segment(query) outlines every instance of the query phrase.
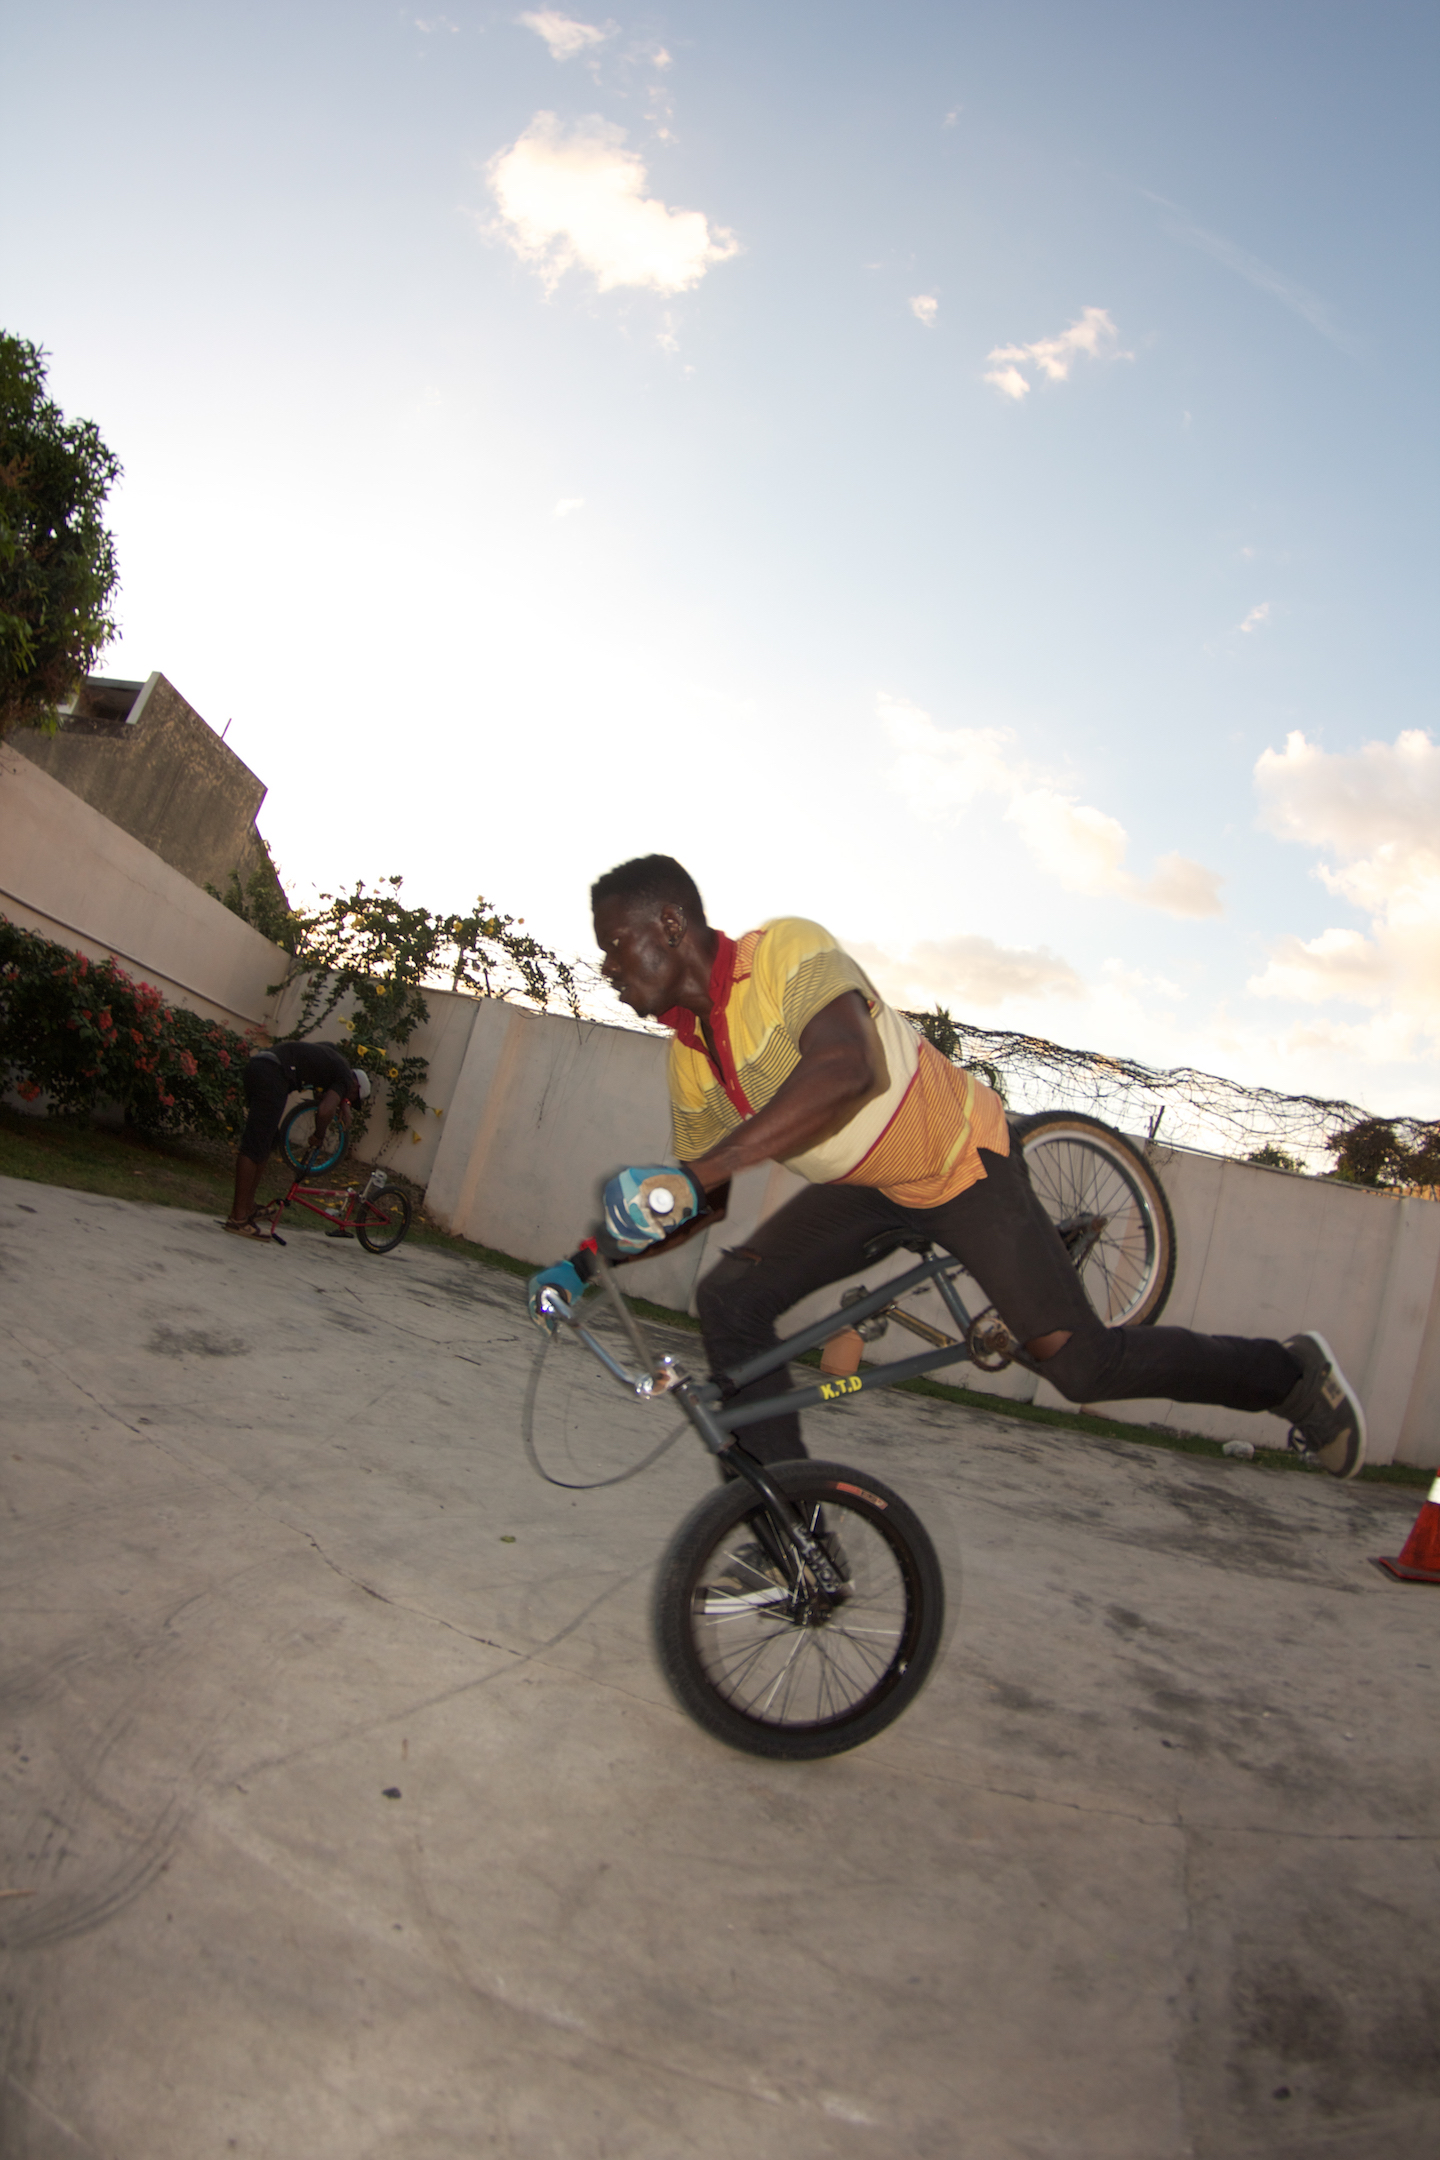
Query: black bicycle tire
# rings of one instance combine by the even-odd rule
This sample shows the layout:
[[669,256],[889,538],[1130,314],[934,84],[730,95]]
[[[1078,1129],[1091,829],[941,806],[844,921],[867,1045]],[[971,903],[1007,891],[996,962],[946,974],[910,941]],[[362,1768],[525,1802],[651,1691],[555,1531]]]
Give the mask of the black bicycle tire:
[[[356,1236],[363,1249],[372,1254],[383,1255],[392,1251],[401,1243],[411,1227],[413,1211],[409,1197],[396,1187],[387,1187],[368,1202],[358,1202],[355,1223]],[[363,1220],[365,1209],[391,1208],[398,1205],[401,1217],[400,1227],[393,1236],[377,1237],[374,1233],[374,1225]]]
[[1145,1158],[1127,1137],[1096,1118],[1080,1112],[1057,1111],[1036,1113],[1012,1120],[1011,1129],[1025,1156],[1033,1184],[1036,1166],[1031,1158],[1031,1148],[1065,1138],[1108,1161],[1140,1203],[1154,1238],[1154,1254],[1149,1258],[1143,1290],[1119,1319],[1101,1311],[1098,1316],[1109,1325],[1154,1325],[1164,1309],[1173,1286],[1177,1262],[1177,1243],[1173,1214],[1162,1184]]
[[279,1143],[283,1159],[292,1170],[310,1175],[322,1175],[335,1168],[344,1158],[350,1137],[339,1116],[332,1119],[327,1135],[327,1144],[337,1137],[340,1143],[337,1150],[320,1161],[309,1162],[307,1150],[292,1142],[292,1129],[303,1119],[313,1119],[316,1107],[312,1100],[298,1104],[285,1115],[279,1131]]
[[[942,1639],[945,1582],[933,1544],[918,1518],[898,1494],[872,1475],[836,1463],[805,1458],[767,1467],[769,1476],[799,1505],[825,1509],[827,1526],[856,1516],[880,1536],[896,1561],[907,1600],[900,1644],[869,1693],[834,1717],[787,1722],[754,1716],[726,1697],[708,1671],[697,1637],[697,1597],[706,1565],[740,1524],[763,1510],[751,1486],[736,1478],[707,1495],[678,1527],[659,1565],[652,1604],[652,1630],[663,1673],[680,1706],[710,1735],[742,1751],[772,1759],[807,1761],[838,1755],[872,1739],[910,1706],[931,1672]],[[793,1635],[819,1640],[824,1630],[792,1627]]]

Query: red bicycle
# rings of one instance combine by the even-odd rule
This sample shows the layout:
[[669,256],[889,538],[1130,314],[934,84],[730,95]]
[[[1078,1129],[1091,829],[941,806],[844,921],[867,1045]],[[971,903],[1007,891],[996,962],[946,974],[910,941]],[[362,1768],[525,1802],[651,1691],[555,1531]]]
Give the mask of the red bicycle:
[[[412,1221],[412,1205],[406,1194],[388,1185],[386,1172],[374,1170],[363,1189],[353,1185],[344,1189],[323,1185],[307,1185],[303,1181],[311,1166],[313,1150],[295,1176],[287,1194],[267,1205],[273,1224],[292,1203],[306,1209],[332,1224],[326,1234],[335,1238],[353,1233],[364,1250],[379,1256],[393,1251],[405,1238]],[[284,1243],[272,1227],[275,1242]]]

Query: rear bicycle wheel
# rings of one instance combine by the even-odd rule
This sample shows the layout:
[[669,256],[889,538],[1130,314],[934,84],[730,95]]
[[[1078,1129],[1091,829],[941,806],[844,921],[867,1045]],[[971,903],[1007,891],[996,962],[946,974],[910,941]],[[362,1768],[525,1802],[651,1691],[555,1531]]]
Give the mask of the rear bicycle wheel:
[[314,1140],[316,1105],[312,1102],[298,1104],[283,1120],[279,1135],[282,1154],[290,1168],[297,1171],[304,1169],[310,1175],[321,1175],[334,1167],[344,1156],[348,1140],[346,1128],[338,1116],[332,1117],[326,1131],[321,1149],[312,1162],[308,1159]]
[[396,1248],[408,1232],[412,1218],[412,1204],[404,1192],[387,1187],[371,1199],[358,1201],[354,1221],[357,1239],[365,1250],[373,1254],[385,1254]]
[[[767,1466],[768,1473],[827,1549],[847,1585],[842,1598],[826,1598],[800,1571],[787,1541],[748,1482],[737,1478],[708,1495],[679,1527],[659,1567],[653,1606],[653,1632],[664,1674],[682,1707],[710,1734],[749,1753],[780,1759],[812,1760],[839,1754],[876,1736],[913,1701],[931,1670],[942,1636],[944,1581],[930,1537],[906,1503],[878,1478],[835,1463],[807,1459]],[[788,1570],[770,1556],[785,1553]]]
[[1070,1252],[1091,1305],[1106,1326],[1149,1324],[1155,1322],[1169,1297],[1177,1264],[1173,1217],[1162,1187],[1144,1157],[1119,1132],[1084,1114],[1057,1111],[1013,1120],[1012,1130],[1021,1147],[1031,1184]]

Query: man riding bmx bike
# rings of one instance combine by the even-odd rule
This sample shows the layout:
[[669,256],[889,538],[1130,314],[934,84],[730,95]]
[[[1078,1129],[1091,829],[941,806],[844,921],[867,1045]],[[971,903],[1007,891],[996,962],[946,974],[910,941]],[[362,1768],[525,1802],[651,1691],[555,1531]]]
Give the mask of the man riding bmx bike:
[[[879,1233],[899,1227],[941,1245],[978,1281],[1015,1339],[1069,1402],[1159,1398],[1275,1413],[1333,1477],[1353,1478],[1365,1459],[1364,1411],[1321,1335],[1306,1331],[1283,1341],[1207,1335],[1175,1327],[1105,1327],[1092,1308],[1062,1241],[1032,1190],[998,1095],[942,1056],[881,999],[863,971],[819,925],[796,917],[770,920],[735,941],[709,925],[695,881],[672,857],[654,855],[623,863],[594,882],[591,897],[604,977],[638,1016],[660,1020],[671,1032],[668,1073],[675,1153],[685,1177],[660,1164],[622,1169],[604,1189],[605,1227],[615,1252],[636,1258],[686,1222],[723,1215],[730,1182],[739,1170],[777,1159],[810,1184],[719,1260],[698,1285],[697,1308],[712,1371],[717,1375],[776,1344],[776,1319],[808,1294],[863,1267],[864,1247]],[[554,1331],[539,1301],[545,1290],[578,1302],[594,1270],[586,1247],[529,1281],[531,1317]],[[780,1412],[746,1429],[745,1447],[763,1463],[804,1456],[798,1416]],[[789,1385],[783,1369],[729,1399],[759,1399]],[[657,1217],[647,1196],[660,1188],[675,1202]]]

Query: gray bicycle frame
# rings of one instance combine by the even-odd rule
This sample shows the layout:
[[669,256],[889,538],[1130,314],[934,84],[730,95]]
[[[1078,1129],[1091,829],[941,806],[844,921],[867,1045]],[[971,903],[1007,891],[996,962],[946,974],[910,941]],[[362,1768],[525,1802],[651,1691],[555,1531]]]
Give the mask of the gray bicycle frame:
[[[946,1254],[921,1259],[918,1264],[727,1372],[701,1380],[676,1375],[672,1359],[655,1357],[607,1266],[601,1261],[596,1277],[615,1308],[643,1370],[631,1375],[574,1314],[551,1307],[617,1380],[644,1398],[660,1391],[676,1395],[706,1446],[716,1455],[729,1454],[742,1431],[772,1416],[799,1412],[849,1398],[865,1390],[890,1387],[948,1365],[974,1361],[969,1337],[975,1321],[955,1289],[954,1277],[962,1271],[952,1255]],[[901,1297],[933,1283],[959,1332],[959,1339],[861,1374],[839,1375],[742,1405],[727,1403],[726,1397],[828,1341],[840,1328],[853,1327],[885,1311]],[[1015,1345],[1009,1360],[1035,1368]]]
[[[544,1307],[571,1329],[613,1376],[643,1399],[661,1392],[675,1396],[707,1448],[755,1490],[800,1556],[820,1592],[831,1599],[844,1596],[844,1585],[830,1558],[788,1496],[738,1440],[745,1429],[776,1413],[793,1413],[847,1398],[867,1388],[888,1387],[950,1364],[972,1361],[972,1317],[956,1292],[953,1277],[962,1271],[949,1254],[920,1260],[919,1264],[724,1374],[700,1380],[678,1373],[670,1357],[656,1358],[604,1260],[598,1260],[596,1278],[612,1304],[642,1369],[631,1375],[561,1300],[544,1299]],[[828,1340],[841,1327],[853,1327],[892,1307],[900,1296],[933,1283],[960,1332],[960,1339],[865,1374],[838,1376],[745,1405],[726,1405],[725,1395],[761,1378]],[[1016,1345],[1010,1358],[1030,1365]]]

